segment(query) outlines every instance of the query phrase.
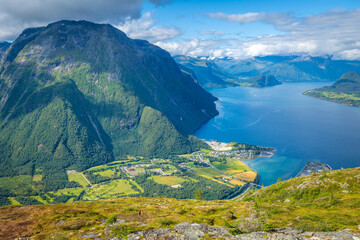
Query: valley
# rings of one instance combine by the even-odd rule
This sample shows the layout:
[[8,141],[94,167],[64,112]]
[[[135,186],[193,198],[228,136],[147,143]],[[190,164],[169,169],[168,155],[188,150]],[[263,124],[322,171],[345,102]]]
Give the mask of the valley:
[[236,196],[252,185],[258,183],[259,175],[247,166],[246,161],[260,156],[273,154],[274,149],[245,144],[233,143],[226,144],[213,141],[212,144],[226,146],[226,150],[211,150],[205,149],[189,154],[175,156],[171,158],[149,158],[137,156],[128,156],[127,159],[112,162],[87,169],[81,172],[74,170],[67,170],[67,178],[72,188],[66,188],[55,191],[42,192],[40,182],[42,175],[38,174],[32,178],[28,176],[22,176],[23,179],[27,179],[23,184],[27,184],[33,189],[33,193],[27,193],[20,187],[8,187],[6,183],[13,181],[16,186],[18,178],[0,178],[0,188],[7,190],[12,194],[6,199],[2,199],[4,203],[15,205],[28,204],[45,204],[77,201],[82,200],[92,200],[105,199],[129,196],[143,196],[154,197],[158,196],[180,198],[194,198],[196,191],[200,189],[205,199],[211,200],[216,199],[227,199]]
[[134,239],[155,236],[159,239],[163,238],[178,237],[217,239],[221,238],[226,239],[279,239],[294,237],[302,239],[328,239],[332,236],[336,239],[355,239],[360,236],[358,225],[360,221],[359,195],[358,191],[360,168],[354,168],[312,174],[308,176],[281,181],[271,186],[255,191],[249,190],[241,200],[218,200],[208,201],[192,199],[178,199],[158,197],[129,197],[90,201],[83,201],[61,204],[54,204],[39,206],[10,206],[0,208],[0,238],[7,239],[29,236],[34,239],[42,239],[50,236],[55,239],[77,239],[92,238],[109,239],[116,237],[123,239]]

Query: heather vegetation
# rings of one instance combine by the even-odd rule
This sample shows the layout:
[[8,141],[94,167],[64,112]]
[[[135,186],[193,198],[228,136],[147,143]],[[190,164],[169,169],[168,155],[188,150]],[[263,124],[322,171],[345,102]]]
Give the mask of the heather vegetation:
[[[0,207],[0,219],[1,237],[6,238],[24,236],[32,236],[37,240],[48,236],[72,239],[91,234],[95,234],[101,238],[110,237],[125,237],[134,232],[162,228],[171,228],[179,223],[186,222],[222,226],[234,235],[242,233],[257,231],[270,231],[275,228],[282,228],[287,227],[311,231],[337,231],[347,228],[356,232],[360,221],[359,188],[360,174],[360,168],[324,172],[279,182],[271,186],[255,191],[248,191],[242,200],[222,200],[208,201],[200,200],[205,194],[202,190],[196,189],[195,195],[198,200],[162,198],[141,198],[137,197],[95,201],[86,201],[56,205],[17,207]],[[12,220],[7,227],[14,231],[5,231],[4,221]]]

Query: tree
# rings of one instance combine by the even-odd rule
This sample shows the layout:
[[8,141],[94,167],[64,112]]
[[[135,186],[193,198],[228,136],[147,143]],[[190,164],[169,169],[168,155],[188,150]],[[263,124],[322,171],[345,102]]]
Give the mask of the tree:
[[204,200],[203,195],[203,194],[200,188],[196,191],[195,198],[195,199],[200,200]]

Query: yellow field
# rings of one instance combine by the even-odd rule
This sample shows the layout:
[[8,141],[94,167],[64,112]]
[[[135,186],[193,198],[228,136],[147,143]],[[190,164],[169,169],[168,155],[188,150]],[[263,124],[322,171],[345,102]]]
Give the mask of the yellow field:
[[42,175],[40,174],[36,174],[34,175],[32,180],[36,182],[38,182],[42,180]]
[[230,181],[231,184],[240,186],[245,184],[246,183],[235,179],[233,179],[231,180]]
[[78,183],[82,186],[85,187],[89,185],[85,178],[84,178],[82,174],[78,173],[69,173],[68,176],[69,181],[74,181]]
[[149,178],[152,179],[157,183],[160,184],[162,184],[170,186],[178,184],[182,184],[181,183],[186,181],[186,180],[180,177],[174,176],[153,176]]
[[195,170],[198,175],[205,178],[209,179],[222,184],[226,185],[230,187],[234,187],[231,185],[216,179],[213,177],[222,177],[227,179],[231,178],[227,176],[212,168],[195,168],[192,170]]
[[251,171],[246,171],[248,172],[242,172],[235,175],[233,176],[239,179],[242,179],[248,181],[254,181],[256,178],[257,174],[255,172]]

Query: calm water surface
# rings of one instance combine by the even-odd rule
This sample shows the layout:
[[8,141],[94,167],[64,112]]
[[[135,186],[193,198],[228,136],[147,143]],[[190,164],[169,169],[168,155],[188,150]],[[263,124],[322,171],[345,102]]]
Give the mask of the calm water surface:
[[334,169],[356,167],[360,166],[360,108],[352,107],[313,98],[302,95],[304,91],[332,84],[321,82],[305,83],[286,83],[274,87],[258,89],[254,88],[235,88],[213,89],[208,90],[221,100],[217,102],[217,108],[220,112],[219,116],[212,119],[199,130],[195,135],[206,140],[214,139],[223,142],[228,142],[232,141],[273,147],[277,149],[276,155],[271,158],[259,158],[247,161],[249,166],[260,173],[260,184],[269,185],[276,182],[278,178],[286,179],[295,176],[307,162],[312,161],[327,163]]

